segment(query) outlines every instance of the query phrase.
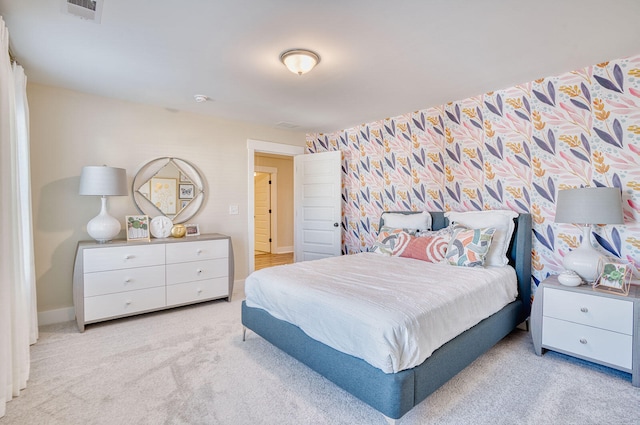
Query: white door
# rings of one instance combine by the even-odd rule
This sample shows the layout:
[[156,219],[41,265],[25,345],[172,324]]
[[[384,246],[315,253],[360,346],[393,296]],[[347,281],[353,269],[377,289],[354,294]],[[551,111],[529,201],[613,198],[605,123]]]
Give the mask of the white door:
[[295,241],[295,261],[303,261],[341,255],[341,165],[342,153],[337,151],[294,156],[294,197],[295,219],[294,237]]
[[254,179],[254,204],[255,242],[255,250],[270,253],[271,251],[271,212],[270,179],[270,173],[256,172]]

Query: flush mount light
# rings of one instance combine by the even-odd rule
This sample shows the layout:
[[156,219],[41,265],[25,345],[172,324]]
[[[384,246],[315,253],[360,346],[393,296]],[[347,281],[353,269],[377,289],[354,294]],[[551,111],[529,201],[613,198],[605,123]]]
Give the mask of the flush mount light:
[[320,56],[310,50],[300,49],[293,49],[283,52],[280,56],[281,62],[292,72],[299,75],[305,74],[315,67],[320,61]]
[[208,96],[199,94],[195,94],[197,95],[194,95],[194,98],[197,103],[207,102],[210,98]]

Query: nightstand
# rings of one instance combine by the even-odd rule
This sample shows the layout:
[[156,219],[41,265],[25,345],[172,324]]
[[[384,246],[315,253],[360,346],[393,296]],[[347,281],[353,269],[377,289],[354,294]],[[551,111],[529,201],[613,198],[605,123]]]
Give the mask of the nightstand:
[[628,296],[594,290],[591,285],[572,287],[559,284],[556,276],[551,276],[539,284],[534,299],[531,315],[531,332],[536,355],[542,355],[544,349],[551,350],[631,373],[633,386],[640,387],[640,287],[632,284]]

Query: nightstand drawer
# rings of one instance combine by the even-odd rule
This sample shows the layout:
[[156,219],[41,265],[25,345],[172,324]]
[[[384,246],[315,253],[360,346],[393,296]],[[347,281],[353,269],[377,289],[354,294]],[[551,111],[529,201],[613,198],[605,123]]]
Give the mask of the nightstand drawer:
[[139,246],[131,246],[109,247],[84,250],[83,267],[85,273],[101,271],[158,265],[164,265],[165,261],[165,245],[141,245]]
[[155,266],[89,273],[84,273],[84,296],[87,297],[127,291],[136,290],[160,286],[165,287],[165,267],[161,265]]
[[601,296],[554,289],[546,287],[544,294],[543,316],[569,321],[625,334],[632,335],[633,327],[633,302]]
[[[568,354],[580,356],[584,358],[597,360],[612,365],[631,370],[632,366],[632,336],[591,327],[549,317],[544,317],[542,323],[542,347],[562,351]],[[547,301],[546,297],[550,291],[545,292],[545,307]]]
[[167,244],[166,249],[166,254],[167,264],[222,258],[229,258],[228,240],[223,240],[198,241],[176,244]]
[[226,297],[229,293],[229,282],[227,277],[218,278],[167,286],[167,305],[185,304],[209,299]]
[[169,285],[193,281],[203,280],[220,277],[228,277],[228,259],[217,259],[213,260],[199,261],[176,264],[168,264],[166,267],[166,284]]
[[165,307],[166,304],[165,287],[157,287],[146,289],[84,298],[85,314],[84,321],[89,322],[96,320],[128,315],[136,313]]

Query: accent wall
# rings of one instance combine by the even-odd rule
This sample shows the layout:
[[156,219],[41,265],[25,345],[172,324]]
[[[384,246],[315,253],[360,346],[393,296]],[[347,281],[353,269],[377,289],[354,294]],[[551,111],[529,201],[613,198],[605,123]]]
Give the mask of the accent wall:
[[576,187],[614,186],[622,189],[624,225],[594,226],[593,236],[599,250],[605,254],[631,262],[637,268],[640,262],[640,55],[590,66],[558,76],[544,78],[512,87],[332,133],[307,135],[307,153],[339,150],[343,151],[343,252],[350,254],[368,250],[376,239],[380,213],[391,210],[468,211],[475,210],[506,209],[533,214],[534,230],[532,261],[534,283],[563,270],[562,261],[564,254],[580,245],[581,231],[575,225],[554,223],[557,190]]

